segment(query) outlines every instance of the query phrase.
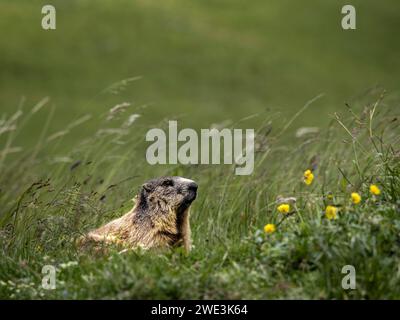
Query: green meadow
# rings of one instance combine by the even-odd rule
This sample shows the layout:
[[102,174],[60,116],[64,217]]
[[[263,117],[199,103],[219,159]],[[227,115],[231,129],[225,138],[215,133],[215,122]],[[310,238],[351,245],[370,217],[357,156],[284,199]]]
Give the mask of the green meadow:
[[[346,1],[241,1],[237,0],[95,1],[78,0],[64,1],[0,0],[0,283],[0,298],[7,299],[367,299],[400,299],[400,131],[399,123],[400,43],[396,34],[400,27],[398,1],[353,0],[357,13],[357,30],[341,29],[341,8]],[[156,252],[138,250],[121,253],[113,247],[107,255],[99,256],[78,250],[74,241],[86,232],[119,216],[132,207],[132,199],[146,180],[163,175],[179,175],[195,180],[199,185],[198,197],[193,204],[191,222],[194,247],[189,256],[179,249]],[[146,161],[146,132],[153,127],[167,129],[167,120],[177,120],[179,128],[254,128],[256,132],[254,171],[250,176],[235,176],[235,165],[149,165]],[[53,4],[57,11],[57,30],[43,30],[41,9],[44,4]],[[46,264],[56,267],[56,290],[42,288],[42,269]],[[357,289],[342,289],[342,268],[347,265],[355,266]],[[304,171],[311,169],[314,177],[309,186],[304,181]],[[279,212],[278,205],[289,204],[289,213]],[[351,193],[360,194],[361,202],[354,204]],[[275,225],[275,232],[264,232],[266,224]],[[380,192],[371,193],[370,186],[375,184]]]

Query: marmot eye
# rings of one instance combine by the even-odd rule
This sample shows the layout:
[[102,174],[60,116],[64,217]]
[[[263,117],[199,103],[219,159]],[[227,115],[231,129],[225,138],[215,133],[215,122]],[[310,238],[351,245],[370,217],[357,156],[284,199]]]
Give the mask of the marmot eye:
[[174,184],[175,183],[171,180],[165,180],[162,184],[162,186],[173,186]]

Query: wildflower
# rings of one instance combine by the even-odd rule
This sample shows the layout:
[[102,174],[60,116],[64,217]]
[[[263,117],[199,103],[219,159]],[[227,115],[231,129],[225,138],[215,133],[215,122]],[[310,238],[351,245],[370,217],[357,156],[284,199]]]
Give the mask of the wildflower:
[[313,181],[314,179],[314,175],[311,170],[310,171],[309,169],[304,172],[304,182],[306,185],[310,185]]
[[373,184],[371,185],[370,186],[370,192],[374,195],[379,195],[381,192],[378,186]]
[[287,214],[290,210],[290,205],[288,204],[284,204],[286,203],[279,205],[277,208],[277,209],[280,213]]
[[264,226],[264,232],[269,234],[275,232],[276,230],[276,228],[274,224],[268,224]]
[[326,207],[325,214],[325,215],[328,220],[337,219],[337,213],[338,209],[334,206],[329,205]]
[[359,204],[361,201],[361,197],[359,193],[355,192],[351,193],[351,198],[353,203],[355,204]]

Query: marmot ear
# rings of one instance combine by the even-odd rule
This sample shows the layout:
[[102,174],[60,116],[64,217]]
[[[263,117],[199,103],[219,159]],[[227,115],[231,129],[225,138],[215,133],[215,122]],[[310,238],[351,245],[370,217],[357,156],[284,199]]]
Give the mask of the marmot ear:
[[148,192],[146,193],[150,193],[152,190],[151,186],[148,184],[144,184],[143,186],[142,184],[143,191]]

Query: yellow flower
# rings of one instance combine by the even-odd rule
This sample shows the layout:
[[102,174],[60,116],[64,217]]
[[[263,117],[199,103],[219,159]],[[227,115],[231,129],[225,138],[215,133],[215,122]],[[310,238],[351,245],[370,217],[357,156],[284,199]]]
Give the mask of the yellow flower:
[[371,185],[370,186],[370,192],[374,195],[379,195],[381,192],[378,186],[373,184]]
[[359,193],[355,192],[353,192],[352,194],[351,192],[351,197],[352,201],[354,204],[358,204],[360,203],[362,198],[361,197]]
[[314,175],[311,170],[306,170],[304,173],[304,182],[306,185],[310,185],[313,181],[314,179]]
[[266,233],[270,233],[268,234],[275,232],[276,230],[276,228],[274,224],[268,224],[264,226],[264,232]]
[[290,205],[288,204],[282,204],[278,206],[277,209],[279,212],[285,214],[289,212],[290,210]]
[[307,169],[304,173],[304,177],[307,177],[312,174],[312,171],[308,169],[308,171]]
[[334,206],[329,205],[326,207],[325,214],[326,218],[330,220],[335,219],[337,219],[337,213],[338,209]]

